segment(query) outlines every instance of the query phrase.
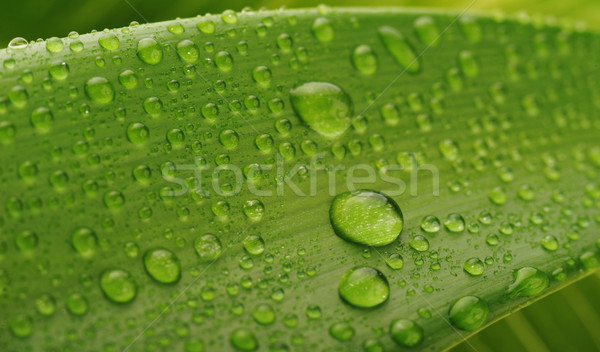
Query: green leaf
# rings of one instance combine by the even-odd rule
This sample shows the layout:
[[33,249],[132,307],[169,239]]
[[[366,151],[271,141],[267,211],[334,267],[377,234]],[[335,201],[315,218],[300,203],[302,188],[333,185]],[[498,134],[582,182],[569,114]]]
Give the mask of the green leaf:
[[584,276],[598,266],[599,150],[598,35],[567,28],[439,12],[323,9],[267,11],[215,15],[118,29],[9,48],[0,52],[0,125],[2,194],[0,252],[0,337],[4,350],[231,350],[388,350],[407,345],[419,350],[444,350],[505,315]]

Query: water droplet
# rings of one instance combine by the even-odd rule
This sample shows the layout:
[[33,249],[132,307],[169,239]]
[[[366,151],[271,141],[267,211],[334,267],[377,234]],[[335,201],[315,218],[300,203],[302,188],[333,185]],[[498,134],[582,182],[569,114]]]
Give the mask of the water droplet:
[[253,351],[257,350],[259,346],[258,341],[253,333],[249,329],[243,328],[237,328],[231,333],[230,337],[230,341],[232,346],[242,351]]
[[112,102],[114,100],[115,92],[113,87],[111,83],[106,78],[102,77],[94,77],[86,81],[84,88],[87,96],[92,100],[99,103],[104,104]]
[[207,234],[196,238],[194,242],[194,248],[199,258],[203,262],[210,262],[216,260],[222,252],[222,246],[220,240],[215,235]]
[[81,227],[73,231],[71,238],[71,243],[76,252],[84,256],[91,256],[95,251],[97,243],[97,239],[95,233],[90,229],[86,227]]
[[127,139],[134,144],[143,144],[148,140],[149,136],[149,129],[143,124],[139,122],[133,122],[128,125],[126,132]]
[[9,324],[10,330],[13,335],[19,338],[25,338],[29,336],[33,333],[34,328],[33,327],[33,323],[32,319],[28,316],[22,314],[10,319]]
[[335,339],[341,341],[347,341],[351,339],[355,336],[355,331],[352,326],[345,322],[338,322],[331,325],[329,329],[329,334]]
[[481,28],[477,22],[477,20],[472,17],[466,16],[462,16],[459,20],[460,27],[464,36],[470,41],[474,43],[481,41],[482,37],[482,32]]
[[343,300],[353,306],[363,308],[369,308],[377,306],[383,303],[388,299],[390,291],[388,282],[385,276],[379,270],[369,267],[358,267],[347,271],[341,279],[338,286],[338,293]]
[[484,266],[483,262],[478,258],[474,257],[468,259],[464,262],[463,267],[464,271],[473,276],[478,276],[484,273]]
[[235,149],[237,146],[239,142],[239,135],[234,130],[226,129],[228,130],[223,130],[219,135],[219,140],[220,142],[225,148],[230,149]]
[[19,251],[31,251],[38,247],[38,237],[33,231],[27,230],[23,230],[16,235],[15,242],[17,247]]
[[439,232],[441,228],[441,224],[438,218],[434,216],[430,215],[423,218],[420,224],[421,229],[425,232],[428,233],[435,233]]
[[117,209],[121,208],[124,204],[125,202],[125,198],[121,192],[117,191],[109,191],[105,193],[104,198],[104,202],[106,207],[110,209]]
[[580,255],[579,259],[584,269],[588,270],[592,270],[596,268],[600,267],[600,256],[598,253],[591,251],[587,251]]
[[378,29],[379,37],[388,51],[401,66],[409,73],[415,73],[420,70],[421,64],[416,55],[413,49],[401,33],[400,33],[395,29],[389,26],[383,26]]
[[16,50],[20,50],[25,49],[28,45],[28,41],[25,39],[21,37],[18,37],[14,38],[9,42],[8,47],[10,49]]
[[451,161],[455,161],[458,159],[459,155],[459,151],[458,146],[455,141],[454,141],[450,139],[446,139],[439,142],[438,147],[440,152],[445,159]]
[[372,338],[364,341],[362,345],[363,349],[364,352],[384,352],[384,347],[382,343],[378,340],[374,338]]
[[33,110],[31,114],[30,121],[33,127],[42,132],[46,132],[50,130],[54,122],[54,118],[52,112],[48,108],[44,107],[39,107]]
[[194,63],[198,60],[199,56],[199,50],[197,45],[193,41],[189,40],[182,40],[177,45],[177,52],[181,58],[183,60],[188,63]]
[[418,235],[412,237],[409,241],[409,243],[410,247],[419,252],[427,251],[429,248],[429,244],[428,240],[424,236]]
[[110,51],[113,51],[118,49],[120,45],[120,42],[118,38],[115,34],[106,34],[99,38],[98,41],[99,45],[103,48]]
[[197,23],[196,26],[199,31],[206,34],[210,34],[215,32],[216,27],[213,21],[205,19]]
[[230,70],[233,66],[233,59],[229,52],[225,51],[221,51],[216,54],[215,53],[214,61],[217,67],[222,71],[226,72]]
[[404,261],[402,256],[400,254],[396,253],[391,253],[386,260],[386,264],[392,269],[397,270],[402,269],[404,265]]
[[13,123],[8,121],[1,121],[0,124],[0,141],[7,143],[13,140],[16,133],[16,129]]
[[252,316],[256,322],[262,325],[269,325],[275,322],[276,317],[275,312],[271,306],[263,303],[264,304],[259,304],[254,308],[252,312]]
[[501,205],[505,204],[507,200],[507,196],[503,188],[499,187],[495,187],[488,192],[488,197],[492,203],[496,204],[497,205]]
[[41,315],[46,316],[50,316],[54,314],[56,310],[56,306],[54,298],[48,294],[42,294],[42,295],[38,297],[35,301],[35,305],[36,309]]
[[284,52],[290,52],[293,44],[293,41],[291,36],[285,33],[282,33],[277,37],[276,42],[279,49]]
[[481,298],[474,296],[464,296],[453,303],[449,310],[449,319],[453,326],[463,330],[473,331],[482,326],[486,322],[489,312],[488,304]]
[[433,47],[437,46],[439,43],[438,39],[440,35],[440,33],[437,27],[433,18],[429,16],[425,16],[415,19],[414,25],[417,35],[419,39],[423,44]]
[[16,108],[21,109],[25,107],[26,106],[29,99],[29,96],[27,90],[23,87],[18,85],[13,87],[12,87],[10,91],[8,93],[8,97],[10,101]]
[[121,85],[127,89],[131,89],[135,88],[138,84],[138,78],[136,74],[131,70],[126,70],[120,73],[118,78]]
[[112,301],[118,303],[126,303],[131,301],[137,296],[137,288],[131,275],[126,271],[119,269],[111,269],[103,272],[100,279],[100,285],[107,298]]
[[312,26],[312,33],[319,41],[324,42],[329,42],[333,40],[334,36],[334,31],[329,20],[323,17],[318,17],[320,18],[316,18]]
[[512,297],[529,297],[537,295],[544,291],[549,286],[549,279],[546,273],[538,269],[531,267],[523,267],[514,273],[514,282],[507,288],[507,294]]
[[265,249],[265,243],[261,236],[257,235],[250,235],[245,238],[243,242],[243,246],[246,251],[247,252],[252,255],[259,255],[263,253]]
[[352,57],[352,62],[355,68],[361,73],[369,75],[375,73],[377,70],[378,63],[377,62],[377,58],[372,48],[368,45],[359,45],[353,50]]
[[46,40],[46,48],[49,52],[54,53],[58,53],[62,51],[64,47],[64,44],[61,38],[53,37]]
[[479,75],[479,66],[472,52],[468,51],[461,51],[458,57],[459,65],[461,70],[466,77],[475,77]]
[[418,345],[422,342],[423,338],[423,331],[422,327],[412,320],[408,319],[397,319],[392,321],[390,327],[390,335],[393,341],[397,344],[404,347],[414,347]]
[[559,245],[558,241],[555,236],[549,235],[545,235],[540,241],[541,246],[546,250],[549,251],[555,251],[558,249]]
[[48,71],[51,77],[58,80],[63,80],[67,78],[69,74],[69,67],[65,62],[61,62],[50,67]]
[[177,35],[181,34],[185,32],[185,28],[184,27],[181,23],[177,22],[173,22],[167,25],[167,30],[171,33]]
[[161,100],[157,97],[149,97],[144,100],[143,107],[146,112],[150,115],[154,117],[159,116],[162,111],[163,107],[163,104]]
[[71,314],[76,315],[83,315],[87,312],[88,308],[88,302],[86,298],[82,295],[78,293],[74,293],[69,296],[66,301],[66,305],[67,309]]
[[152,278],[158,282],[166,284],[175,283],[180,279],[181,273],[181,269],[179,259],[169,250],[161,248],[153,249],[147,251],[144,256],[144,266],[147,272]]
[[244,203],[243,207],[243,211],[246,216],[250,219],[254,221],[258,221],[259,220],[263,217],[264,213],[264,207],[263,203],[259,200],[249,200]]
[[333,201],[330,210],[330,220],[335,233],[340,237],[349,241],[361,244],[373,246],[383,246],[391,243],[398,238],[403,228],[404,222],[402,212],[394,200],[381,193],[367,190],[358,190],[343,193],[336,196]]
[[138,42],[137,47],[137,55],[140,60],[145,63],[151,65],[156,65],[162,61],[163,57],[163,50],[161,46],[155,39],[151,38],[143,38]]
[[222,13],[221,18],[224,23],[231,24],[236,24],[238,20],[237,14],[232,10],[226,10]]
[[271,80],[272,76],[271,70],[266,66],[257,66],[252,72],[252,76],[254,80],[262,86],[268,86]]
[[464,231],[465,227],[465,223],[464,219],[460,214],[452,213],[453,214],[449,214],[445,222],[444,223],[445,228],[450,232],[454,233],[458,233]]

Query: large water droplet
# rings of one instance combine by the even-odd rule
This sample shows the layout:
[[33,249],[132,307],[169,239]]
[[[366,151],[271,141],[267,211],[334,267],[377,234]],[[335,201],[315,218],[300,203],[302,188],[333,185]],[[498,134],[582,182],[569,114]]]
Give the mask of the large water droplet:
[[544,291],[549,286],[549,279],[546,273],[538,269],[531,267],[523,267],[514,273],[514,282],[508,287],[507,294],[513,297],[529,297],[537,295]]
[[330,220],[336,234],[342,238],[349,241],[361,244],[373,246],[383,246],[391,243],[396,240],[403,228],[403,216],[401,210],[394,200],[379,192],[367,190],[355,190],[357,191],[347,192],[337,195],[334,199],[330,208]]
[[52,126],[54,122],[54,117],[51,111],[46,107],[39,107],[33,110],[31,114],[30,121],[33,127],[42,132],[47,132]]
[[136,297],[137,289],[132,277],[128,272],[120,269],[111,269],[103,272],[100,279],[100,285],[107,298],[116,303],[124,303],[132,301]]
[[340,135],[350,127],[351,121],[350,116],[353,110],[351,98],[339,87],[331,83],[323,82],[309,82],[295,88],[290,91],[290,100],[295,111],[303,121],[312,129],[324,136],[332,138]]
[[181,273],[181,269],[179,259],[169,250],[161,248],[149,250],[144,254],[144,265],[147,272],[152,278],[161,283],[168,284],[176,282],[180,279]]
[[390,291],[388,282],[385,276],[379,270],[369,267],[357,267],[346,272],[340,281],[338,287],[338,293],[343,300],[355,307],[368,308],[374,307],[383,303],[388,299]]
[[33,323],[32,319],[28,316],[24,315],[18,315],[9,321],[9,325],[11,333],[15,336],[19,338],[25,338],[29,336],[33,333]]
[[481,298],[474,296],[464,296],[453,303],[449,310],[449,319],[453,326],[463,330],[473,331],[482,326],[486,322],[489,312],[488,304]]
[[413,49],[401,33],[400,33],[395,29],[389,26],[383,26],[378,29],[379,37],[388,51],[401,66],[407,71],[414,74],[420,70],[421,65]]

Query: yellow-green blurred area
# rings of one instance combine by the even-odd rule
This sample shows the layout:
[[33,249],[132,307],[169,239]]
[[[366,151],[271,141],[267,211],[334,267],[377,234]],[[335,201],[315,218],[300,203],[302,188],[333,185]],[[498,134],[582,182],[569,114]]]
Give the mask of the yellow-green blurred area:
[[[284,6],[290,8],[318,6],[323,0],[293,0],[289,1],[277,0],[228,0],[222,1],[204,0],[29,0],[9,1],[5,0],[0,3],[0,22],[2,26],[0,46],[4,48],[13,37],[23,37],[30,40],[55,36],[64,37],[71,31],[82,33],[108,28],[123,27],[132,21],[145,22],[153,22],[194,16],[207,13],[219,13],[227,9],[240,10],[248,6],[254,9],[266,8],[275,9]],[[360,0],[332,0],[325,3],[330,6],[398,6],[430,8],[443,8],[461,11],[467,8],[476,11],[501,11],[507,14],[512,14],[523,10],[532,15],[547,15],[586,22],[589,28],[600,29],[600,1],[596,0],[428,0],[373,0],[368,2]]]

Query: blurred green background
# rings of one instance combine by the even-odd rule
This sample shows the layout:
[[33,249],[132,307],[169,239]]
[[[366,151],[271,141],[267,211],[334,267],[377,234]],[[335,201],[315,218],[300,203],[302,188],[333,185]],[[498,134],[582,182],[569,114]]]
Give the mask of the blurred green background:
[[[109,28],[127,26],[131,21],[148,22],[168,20],[178,17],[190,17],[207,13],[219,13],[227,9],[240,10],[247,6],[257,9],[263,8],[274,9],[284,6],[290,8],[315,6],[321,4],[323,0],[227,0],[223,1],[205,0],[50,0],[23,0],[15,1],[1,0],[0,5],[0,21],[2,28],[0,35],[0,47],[5,47],[13,37],[23,37],[30,40],[55,36],[64,37],[71,31],[82,33]],[[595,274],[526,308],[497,323],[454,348],[454,352],[471,351],[481,352],[512,351],[600,351],[600,272]],[[513,14],[523,10],[533,15],[547,15],[577,21],[584,21],[589,29],[600,30],[600,0],[402,0],[370,0],[368,6],[406,6],[426,8],[443,8],[461,11],[470,6],[471,11],[501,11],[507,14]],[[330,0],[325,3],[330,6],[365,6],[365,0]]]
[[[0,21],[2,28],[0,40],[0,46],[4,48],[13,37],[23,37],[30,40],[55,36],[64,37],[71,31],[82,33],[109,28],[122,27],[133,21],[143,22],[147,21],[152,22],[172,19],[178,17],[192,17],[200,14],[221,12],[226,9],[240,10],[246,6],[250,6],[255,9],[264,8],[274,9],[284,6],[290,8],[315,6],[324,2],[320,0],[227,0],[223,1],[205,0],[32,0],[20,0],[16,1],[2,0],[0,6]],[[590,28],[600,29],[600,0],[473,0],[379,0],[372,0],[368,2],[361,0],[331,0],[324,3],[331,6],[408,6],[444,8],[461,10],[472,4],[472,10],[501,10],[510,14],[524,9],[531,14],[555,15],[560,17],[586,21]]]

